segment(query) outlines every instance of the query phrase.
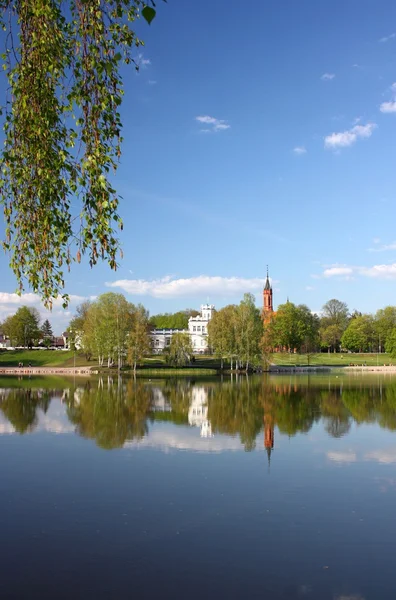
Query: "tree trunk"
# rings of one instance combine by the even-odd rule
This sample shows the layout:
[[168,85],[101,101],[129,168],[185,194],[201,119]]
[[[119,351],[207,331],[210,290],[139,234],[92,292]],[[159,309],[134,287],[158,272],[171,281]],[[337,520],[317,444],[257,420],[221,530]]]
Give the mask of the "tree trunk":
[[221,370],[223,370],[223,357],[221,357]]

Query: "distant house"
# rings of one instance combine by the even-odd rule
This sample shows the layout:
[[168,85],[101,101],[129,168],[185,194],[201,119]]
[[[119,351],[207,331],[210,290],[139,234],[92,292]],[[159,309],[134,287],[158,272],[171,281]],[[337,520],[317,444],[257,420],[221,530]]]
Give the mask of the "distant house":
[[205,304],[207,305],[201,305],[201,310],[199,315],[189,318],[187,330],[177,329],[155,329],[150,332],[151,340],[151,345],[154,353],[161,353],[166,347],[170,345],[172,337],[175,333],[187,333],[190,335],[194,353],[203,353],[208,352],[209,348],[208,341],[208,324],[213,315],[215,309],[214,305]]
[[10,340],[4,333],[0,332],[0,348],[7,348],[11,347],[11,343]]

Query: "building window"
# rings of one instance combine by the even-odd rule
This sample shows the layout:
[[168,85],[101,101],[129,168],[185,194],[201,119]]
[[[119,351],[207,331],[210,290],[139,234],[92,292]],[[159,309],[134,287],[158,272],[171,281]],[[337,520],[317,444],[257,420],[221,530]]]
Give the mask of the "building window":
[[156,339],[155,341],[155,345],[158,346],[159,346],[159,339]]
[[195,333],[196,329],[196,326],[193,326],[193,330]]
[[199,331],[201,331],[201,327],[199,326],[197,326],[197,331],[201,332]]
[[205,328],[206,327],[202,326],[202,333],[205,333]]
[[166,346],[169,346],[171,341],[170,338],[166,338]]

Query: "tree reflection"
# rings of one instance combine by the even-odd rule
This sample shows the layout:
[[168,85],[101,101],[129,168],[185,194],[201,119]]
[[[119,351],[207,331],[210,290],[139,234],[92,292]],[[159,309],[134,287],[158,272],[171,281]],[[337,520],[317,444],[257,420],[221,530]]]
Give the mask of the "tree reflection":
[[38,418],[37,413],[40,408],[45,414],[49,407],[51,399],[51,390],[27,388],[12,388],[10,389],[2,389],[0,396],[0,410],[14,428],[16,432],[23,434],[23,433],[32,432],[36,427]]
[[115,382],[110,377],[105,385],[101,379],[96,384],[90,381],[86,383],[77,401],[74,397],[69,403],[67,413],[71,422],[76,425],[77,431],[84,437],[94,439],[99,446],[106,449],[111,449],[121,447],[128,441],[142,439],[148,432],[147,422],[150,410],[151,395],[149,389],[142,383],[130,379],[124,382],[120,379]]
[[352,423],[377,423],[384,428],[396,431],[396,381],[379,382],[368,378],[313,378],[274,376],[253,377],[240,377],[236,380],[210,380],[166,379],[149,381],[142,379],[94,378],[74,388],[70,386],[62,391],[34,388],[34,381],[29,388],[9,388],[0,390],[0,411],[19,434],[33,431],[37,425],[40,411],[47,412],[52,397],[61,395],[66,404],[68,417],[80,435],[94,440],[100,447],[108,449],[121,447],[127,442],[141,440],[147,435],[150,423],[167,421],[176,425],[201,427],[201,437],[224,434],[238,437],[247,451],[254,449],[260,434],[269,458],[276,443],[276,431],[289,436],[309,432],[314,424],[321,420],[326,432],[334,438],[340,438],[349,432]]

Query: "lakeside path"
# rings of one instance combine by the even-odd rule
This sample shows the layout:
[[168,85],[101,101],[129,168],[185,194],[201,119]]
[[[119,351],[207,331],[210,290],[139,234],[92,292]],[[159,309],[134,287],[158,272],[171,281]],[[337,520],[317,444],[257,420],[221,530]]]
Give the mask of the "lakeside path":
[[85,376],[98,373],[98,371],[91,367],[78,367],[74,368],[58,367],[0,367],[0,375],[51,375],[80,376]]

